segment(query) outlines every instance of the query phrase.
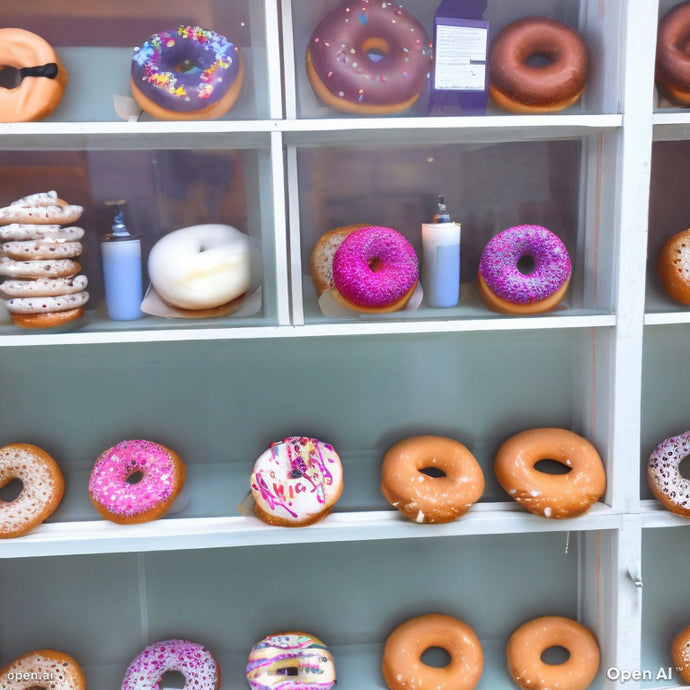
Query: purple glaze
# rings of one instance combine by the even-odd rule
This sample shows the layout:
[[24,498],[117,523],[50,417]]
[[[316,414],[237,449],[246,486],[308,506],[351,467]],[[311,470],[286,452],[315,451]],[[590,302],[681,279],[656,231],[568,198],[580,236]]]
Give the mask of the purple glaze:
[[359,306],[375,308],[383,308],[396,302],[412,289],[418,278],[418,263],[415,250],[406,238],[394,229],[374,226],[359,229],[348,235],[334,254],[333,263],[333,278],[336,288],[344,298]]
[[[346,0],[319,23],[311,36],[308,49],[315,72],[328,91],[344,100],[364,105],[387,105],[403,103],[411,99],[423,89],[432,65],[432,51],[429,38],[423,26],[411,15],[396,4],[379,0]],[[369,46],[377,47],[382,40],[389,48],[377,62],[368,56]]]
[[132,661],[125,674],[121,690],[160,690],[160,680],[167,671],[175,671],[181,673],[185,678],[184,690],[217,690],[219,677],[217,665],[210,651],[200,644],[178,639],[171,639],[149,645]]
[[[571,273],[571,263],[565,244],[553,233],[542,226],[522,225],[508,228],[491,239],[482,253],[479,268],[480,274],[491,291],[499,297],[513,303],[527,304],[544,300],[559,290],[568,279]],[[529,255],[534,260],[534,270],[526,276],[517,268],[518,260]]]
[[[227,92],[237,78],[240,64],[239,49],[223,36],[199,27],[180,26],[176,29],[155,34],[135,50],[131,65],[131,75],[134,85],[149,99],[165,109],[180,112],[191,112],[201,110],[219,101]],[[188,71],[178,71],[179,66],[186,61],[197,67]]]

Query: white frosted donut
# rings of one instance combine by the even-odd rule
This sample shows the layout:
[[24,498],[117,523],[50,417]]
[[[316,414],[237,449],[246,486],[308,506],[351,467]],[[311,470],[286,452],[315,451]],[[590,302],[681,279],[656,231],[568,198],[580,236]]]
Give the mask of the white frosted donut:
[[77,275],[77,276],[61,278],[39,278],[31,280],[23,280],[17,279],[7,280],[0,284],[0,291],[9,297],[33,297],[67,295],[84,291],[88,284],[88,278],[84,275]]
[[8,206],[0,209],[0,224],[10,224],[14,223],[23,224],[68,224],[76,222],[81,216],[83,212],[83,207],[75,205],[29,206],[21,205],[16,202]]
[[679,465],[684,458],[690,455],[690,430],[681,434],[664,440],[652,453],[649,459],[647,471],[648,482],[655,497],[670,511],[681,516],[690,517],[690,481],[682,476],[679,470]]
[[250,284],[250,269],[249,242],[247,236],[234,227],[216,224],[207,224],[188,227],[172,232],[160,239],[151,250],[148,260],[148,268],[151,281],[158,294],[168,303],[184,309],[209,309],[228,303],[247,291]]
[[45,238],[40,240],[18,241],[12,241],[4,243],[0,247],[4,255],[16,260],[50,259],[59,258],[73,258],[79,256],[82,252],[82,246],[81,242],[69,242],[53,238]]
[[32,278],[49,277],[53,278],[70,276],[78,273],[81,269],[80,263],[69,259],[18,261],[4,257],[0,257],[0,275],[11,277],[24,278]]
[[59,205],[59,200],[57,192],[53,190],[49,191],[32,194],[21,198],[11,203],[12,206],[52,206]]
[[80,240],[84,235],[84,229],[75,226],[63,228],[59,225],[51,224],[44,225],[12,223],[8,225],[0,227],[0,240],[7,241],[21,241],[52,238],[57,240],[72,241]]
[[292,436],[270,446],[256,461],[250,481],[257,516],[269,524],[283,526],[300,526],[310,524],[324,517],[340,497],[343,486],[343,475],[341,461],[333,447],[314,438]]
[[17,314],[31,314],[53,312],[60,312],[79,308],[86,304],[90,295],[86,292],[80,292],[75,294],[69,294],[57,296],[46,296],[19,298],[12,298],[7,301],[7,308],[10,313]]

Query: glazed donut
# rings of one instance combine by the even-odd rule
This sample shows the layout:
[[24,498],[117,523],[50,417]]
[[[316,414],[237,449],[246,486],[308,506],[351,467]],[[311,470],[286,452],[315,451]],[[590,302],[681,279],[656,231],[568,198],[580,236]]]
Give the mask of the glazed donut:
[[687,627],[675,636],[672,642],[671,651],[672,661],[676,671],[678,673],[685,684],[690,684],[690,627]]
[[690,26],[690,2],[684,2],[671,9],[659,22],[657,41],[655,78],[657,84],[661,89],[674,103],[685,106],[690,105],[690,56],[687,51]]
[[39,121],[53,113],[61,101],[68,78],[68,74],[54,50],[43,38],[31,32],[18,28],[1,28],[0,33],[0,70],[6,67],[18,68],[22,83],[11,89],[0,87],[0,123]]
[[255,501],[254,512],[260,519],[271,525],[294,527],[311,524],[325,517],[340,497],[343,486],[343,473],[340,458],[332,446],[313,438],[293,436],[271,445],[256,461],[250,480],[251,492]]
[[[125,440],[104,451],[97,460],[91,472],[88,489],[92,503],[104,518],[120,524],[129,524],[145,522],[157,519],[166,513],[181,491],[185,477],[185,467],[178,455],[167,447],[145,440]],[[139,482],[132,483],[128,481],[141,474]]]
[[84,235],[84,229],[77,227],[70,227],[62,228],[58,225],[46,225],[24,224],[14,223],[0,227],[0,240],[5,241],[21,241],[43,239],[52,239],[66,241],[76,241],[81,239]]
[[690,229],[686,229],[670,237],[663,245],[658,255],[657,262],[657,269],[660,281],[667,294],[674,300],[686,305],[690,303]]
[[[602,461],[597,451],[589,441],[571,431],[557,428],[538,428],[519,433],[506,441],[500,446],[495,461],[495,473],[500,484],[510,496],[534,514],[556,519],[574,517],[584,513],[603,496],[606,486],[606,476]],[[566,474],[549,475],[534,468],[538,461],[552,459],[571,470]]]
[[[441,614],[428,614],[411,619],[398,626],[389,636],[384,647],[382,665],[383,676],[389,690],[411,690],[431,688],[435,690],[474,690],[478,685],[483,668],[483,651],[479,640],[472,628],[460,620]],[[451,657],[450,663],[442,668],[428,666],[422,660],[423,653],[433,646],[444,649]]]
[[306,55],[307,74],[317,96],[329,106],[339,111],[363,115],[399,112],[412,106],[426,86],[432,64],[432,51],[429,38],[424,28],[412,15],[393,2],[371,2],[367,0],[347,0],[327,15],[316,27],[310,39]]
[[[418,523],[437,523],[453,521],[465,513],[482,495],[484,488],[484,477],[478,462],[469,450],[462,444],[452,439],[435,436],[417,436],[400,441],[390,448],[384,457],[381,473],[381,490],[386,499],[406,517]],[[444,476],[436,477],[425,475],[424,470],[430,468],[440,470]]]
[[224,36],[197,26],[180,26],[176,29],[155,34],[135,50],[131,65],[130,89],[139,106],[147,113],[160,119],[173,120],[188,120],[215,119],[227,113],[234,105],[239,95],[243,79],[243,63],[238,47],[229,42]]
[[668,438],[658,445],[649,458],[647,470],[647,477],[650,488],[655,498],[661,502],[663,506],[671,512],[686,517],[690,517],[690,481],[682,476],[679,470],[680,462],[690,454],[690,431],[686,431],[680,435]]
[[132,661],[126,671],[121,690],[158,690],[162,678],[165,673],[173,671],[182,674],[186,681],[184,687],[196,690],[220,690],[220,670],[211,652],[201,644],[179,639],[168,639],[146,646]]
[[0,538],[12,538],[24,535],[46,520],[55,510],[61,501],[64,491],[64,480],[58,465],[50,455],[35,445],[23,443],[15,443],[0,448],[0,487],[5,486],[14,479],[21,481],[22,488],[18,496],[12,501],[0,501]]
[[354,231],[369,226],[361,224],[356,224],[336,228],[321,236],[312,249],[310,257],[310,270],[312,279],[320,296],[325,291],[334,288],[332,264],[333,264],[333,257],[343,240]]
[[1,253],[10,258],[17,260],[52,259],[57,258],[73,258],[79,256],[82,252],[82,246],[81,242],[69,242],[53,238],[42,238],[41,240],[35,241],[11,241],[3,243],[0,247]]
[[373,226],[364,227],[354,231],[345,237],[333,256],[333,279],[340,302],[352,310],[364,313],[379,313],[396,311],[404,307],[415,290],[419,274],[417,257],[414,248],[404,236],[391,228]]
[[82,292],[86,289],[88,282],[87,277],[83,275],[61,278],[39,278],[31,280],[6,280],[0,284],[0,291],[9,297],[24,298],[67,295]]
[[[565,24],[545,17],[525,17],[510,24],[497,35],[491,48],[489,94],[493,101],[505,110],[523,113],[542,113],[559,111],[575,103],[580,97],[586,85],[589,69],[588,50],[578,34]],[[538,56],[546,58],[548,64],[541,66],[530,65],[530,60]]]
[[39,278],[44,277],[55,278],[68,277],[76,274],[81,270],[81,266],[79,262],[69,259],[43,260],[19,261],[0,256],[0,275],[21,278]]
[[[500,313],[525,315],[541,313],[554,309],[566,293],[571,275],[571,262],[565,245],[554,233],[541,226],[524,225],[509,228],[494,236],[483,250],[479,264],[478,285],[479,294],[489,309]],[[526,257],[531,258],[534,263],[534,270],[527,275],[519,269],[519,262]]]
[[64,653],[48,649],[42,649],[24,655],[0,670],[0,688],[11,690],[35,690],[35,688],[50,688],[50,690],[86,690],[86,680],[82,669],[76,660]]
[[250,266],[249,243],[247,236],[235,228],[227,225],[207,224],[183,228],[167,234],[154,245],[149,255],[148,266],[151,283],[162,299],[176,307],[191,310],[214,308],[227,303],[243,295],[248,290],[250,283]]
[[[587,690],[597,675],[600,662],[600,655],[596,638],[590,630],[575,620],[557,616],[544,616],[528,621],[515,630],[510,637],[507,646],[507,661],[510,672],[517,685],[524,690],[539,688],[557,688],[561,690]],[[555,646],[563,647],[571,654],[565,662],[558,664],[545,663],[541,658],[544,651]]]
[[333,656],[322,641],[315,637],[303,632],[287,632],[268,636],[251,648],[246,669],[247,682],[252,690],[263,690],[297,688],[301,690],[330,690],[337,683]]
[[64,325],[81,318],[84,314],[83,308],[75,308],[62,311],[24,314],[18,313],[11,314],[11,320],[17,326],[28,329],[40,329],[53,328]]

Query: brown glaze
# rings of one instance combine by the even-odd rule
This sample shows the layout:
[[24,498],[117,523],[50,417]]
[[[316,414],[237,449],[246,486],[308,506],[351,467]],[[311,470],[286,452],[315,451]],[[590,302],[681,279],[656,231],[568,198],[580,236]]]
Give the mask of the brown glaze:
[[671,651],[672,661],[676,671],[678,673],[685,684],[690,684],[690,627],[687,627],[675,636],[672,642]]
[[84,312],[83,308],[77,308],[59,312],[50,312],[27,314],[19,314],[15,313],[11,314],[12,323],[20,327],[30,329],[36,329],[51,328],[63,325],[79,318],[83,316]]
[[660,281],[664,289],[671,298],[683,304],[690,304],[690,228],[671,236],[663,245],[658,255],[657,262],[657,269]]
[[675,7],[665,15],[659,24],[657,42],[656,65],[656,79],[657,83],[671,100],[680,105],[690,105],[690,2],[685,2]]

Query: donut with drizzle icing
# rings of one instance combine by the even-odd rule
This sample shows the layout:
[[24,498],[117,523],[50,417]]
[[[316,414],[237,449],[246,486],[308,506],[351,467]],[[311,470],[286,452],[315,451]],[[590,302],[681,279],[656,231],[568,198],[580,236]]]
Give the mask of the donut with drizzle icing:
[[690,517],[690,480],[683,477],[679,470],[680,463],[686,457],[690,455],[690,430],[683,433],[666,439],[659,444],[650,456],[647,469],[647,477],[650,488],[655,497],[671,512],[684,517]]
[[306,55],[307,73],[315,93],[325,103],[338,111],[363,115],[390,113],[404,111],[412,106],[426,86],[432,64],[432,51],[426,30],[416,18],[393,2],[362,0],[346,0],[318,23],[310,39]]
[[271,445],[256,461],[250,480],[251,492],[255,502],[254,511],[259,518],[271,525],[295,527],[311,524],[325,517],[339,498],[343,487],[343,473],[340,458],[331,445],[309,437],[292,436]]

